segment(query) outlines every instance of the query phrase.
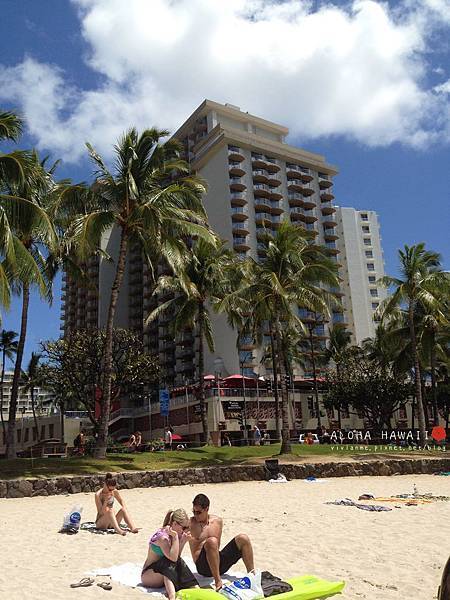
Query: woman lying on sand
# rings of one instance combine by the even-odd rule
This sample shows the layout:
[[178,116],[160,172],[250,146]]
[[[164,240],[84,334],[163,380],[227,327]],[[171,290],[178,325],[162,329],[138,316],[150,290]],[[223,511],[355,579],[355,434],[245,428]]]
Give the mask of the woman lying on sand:
[[189,537],[189,519],[183,508],[167,512],[162,528],[157,530],[150,539],[148,554],[142,570],[141,581],[145,587],[160,587],[165,586],[169,600],[175,600],[175,594],[179,589],[196,587],[197,581],[181,557],[181,552]]
[[[126,508],[123,500],[117,489],[117,482],[111,473],[106,473],[103,487],[95,493],[95,500],[97,509],[96,526],[99,529],[103,529],[114,528],[116,532],[121,535],[127,534],[120,526],[122,519],[125,521],[132,533],[138,533],[139,529],[136,528]],[[115,499],[119,503],[121,507],[117,514],[114,513],[114,503]]]

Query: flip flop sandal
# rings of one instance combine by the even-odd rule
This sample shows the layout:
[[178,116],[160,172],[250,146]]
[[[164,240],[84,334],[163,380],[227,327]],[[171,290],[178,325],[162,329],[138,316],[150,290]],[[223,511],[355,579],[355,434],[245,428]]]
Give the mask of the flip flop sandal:
[[112,590],[112,586],[111,583],[107,582],[100,582],[102,583],[97,583],[97,586],[105,590]]
[[84,577],[86,578],[82,578],[79,582],[71,584],[70,585],[71,588],[88,587],[93,585],[94,581],[94,579],[89,577]]

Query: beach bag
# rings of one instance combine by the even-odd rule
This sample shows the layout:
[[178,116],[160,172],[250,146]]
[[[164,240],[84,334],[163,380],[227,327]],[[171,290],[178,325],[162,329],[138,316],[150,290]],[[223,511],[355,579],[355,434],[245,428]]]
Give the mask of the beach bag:
[[263,571],[261,575],[261,586],[265,597],[267,597],[283,593],[292,591],[293,590],[292,586],[288,583],[275,576],[267,571]]
[[232,582],[227,583],[220,589],[219,593],[230,600],[254,600],[265,597],[261,585],[261,571],[256,571],[256,574],[249,573],[245,576]]

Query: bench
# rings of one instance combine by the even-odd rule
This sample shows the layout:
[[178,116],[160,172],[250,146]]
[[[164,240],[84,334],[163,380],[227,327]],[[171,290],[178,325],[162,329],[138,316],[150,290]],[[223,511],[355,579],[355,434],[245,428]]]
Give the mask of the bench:
[[33,457],[42,458],[50,458],[54,457],[67,458],[67,444],[57,443],[48,443],[33,449]]

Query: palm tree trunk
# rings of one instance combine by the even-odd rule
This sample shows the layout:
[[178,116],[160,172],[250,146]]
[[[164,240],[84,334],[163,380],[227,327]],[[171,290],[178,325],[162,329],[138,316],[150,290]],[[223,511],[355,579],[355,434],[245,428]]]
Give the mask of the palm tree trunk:
[[0,393],[0,416],[2,425],[3,439],[4,437],[3,443],[5,442],[6,434],[6,427],[4,419],[3,410],[3,388],[4,382],[5,362],[6,358],[5,354],[5,350],[3,350],[2,357],[2,370],[1,374]]
[[198,312],[199,347],[198,372],[199,370],[199,399],[202,424],[202,432],[201,441],[207,444],[209,436],[207,410],[204,385],[204,346],[203,342],[204,330],[204,307],[202,302],[200,302]]
[[[337,409],[338,419],[338,427],[340,431],[341,429],[341,408],[339,404]],[[339,381],[340,379],[340,366],[337,362],[336,365],[336,371],[338,379]]]
[[281,437],[280,425],[279,412],[279,405],[278,382],[278,366],[274,340],[274,333],[270,322],[269,325],[269,329],[271,344],[271,351],[272,367],[274,379],[274,387],[275,417],[275,422],[276,434],[277,442]]
[[414,307],[412,301],[409,304],[409,322],[411,342],[414,363],[416,396],[418,419],[420,442],[423,447],[427,441],[426,440],[425,417],[423,403],[421,381],[421,377],[419,359],[414,321]]
[[35,404],[34,390],[34,386],[32,385],[30,390],[31,398],[32,411],[34,423],[37,431],[37,441],[40,442],[40,436],[37,417],[36,415]]
[[60,405],[60,417],[61,437],[61,443],[64,444],[65,442],[65,435],[64,416],[65,412],[64,405],[62,402]]
[[436,363],[435,340],[435,333],[433,330],[432,336],[430,354],[431,381],[432,383],[432,397],[434,417],[434,425],[439,425],[439,413],[437,395],[436,369]]
[[275,338],[276,348],[280,370],[281,388],[282,399],[281,404],[281,419],[282,423],[281,436],[281,443],[280,454],[291,454],[291,446],[289,436],[289,422],[288,413],[289,401],[285,375],[284,362],[282,358],[282,350],[279,329],[279,323],[276,323],[275,328]]
[[321,426],[320,408],[319,399],[318,387],[317,382],[317,376],[315,358],[314,344],[313,335],[313,328],[311,325],[309,328],[310,340],[311,360],[313,371],[313,377],[315,398],[315,402],[318,422],[317,426],[318,430]]
[[101,413],[99,421],[99,427],[96,445],[94,452],[94,457],[100,459],[106,458],[106,454],[111,401],[112,364],[113,332],[114,320],[119,293],[124,276],[128,242],[128,234],[125,228],[122,228],[120,244],[115,277],[112,287],[106,327],[104,363],[103,368],[104,373],[103,382],[103,394],[101,400]]
[[28,285],[23,284],[22,291],[22,302],[21,325],[12,384],[9,411],[8,426],[6,444],[6,456],[11,459],[16,458],[16,420],[17,404],[21,371],[27,328],[28,311],[29,305],[30,294]]

